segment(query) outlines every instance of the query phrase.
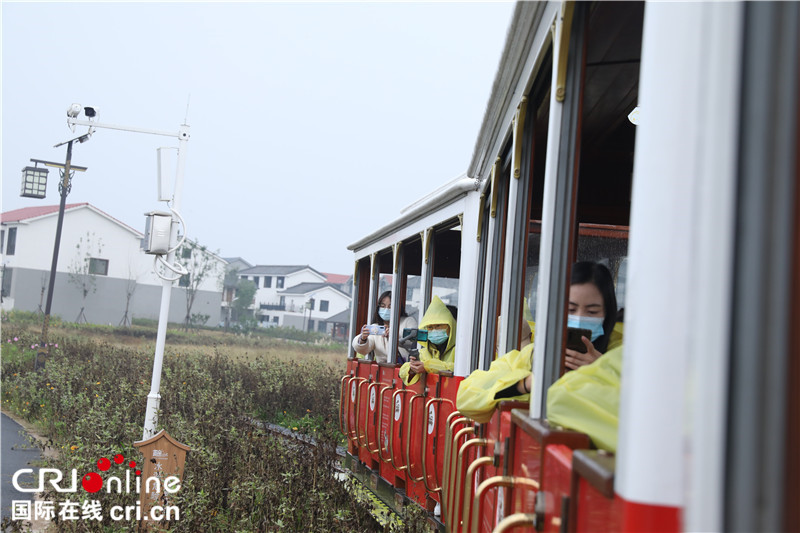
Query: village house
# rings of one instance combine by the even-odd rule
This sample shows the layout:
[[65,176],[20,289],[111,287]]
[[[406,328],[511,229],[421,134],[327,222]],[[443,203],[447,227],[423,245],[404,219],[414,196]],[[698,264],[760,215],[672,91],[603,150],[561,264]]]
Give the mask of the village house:
[[347,285],[347,277],[322,273],[307,265],[258,265],[253,267],[238,270],[239,278],[252,281],[257,287],[253,308],[256,317],[260,326],[265,327],[281,326],[310,331],[318,331],[333,335],[336,331],[336,325],[342,326],[339,318],[336,322],[330,320],[349,309],[351,298],[349,293],[342,287]]
[[[87,203],[66,204],[54,289],[51,314],[68,321],[85,321],[90,323],[120,325],[129,324],[133,318],[158,319],[163,281],[154,272],[154,256],[145,254],[141,247],[143,234],[94,206]],[[0,249],[2,253],[2,309],[44,312],[51,265],[59,205],[20,208],[0,214]],[[226,262],[214,253],[197,247],[191,254],[200,254],[199,260],[210,265],[210,272],[198,285],[190,314],[207,318],[203,323],[210,325],[219,322],[222,283]],[[169,322],[183,323],[187,313],[187,278],[173,284],[169,314]],[[192,257],[178,257],[177,261],[187,265]]]

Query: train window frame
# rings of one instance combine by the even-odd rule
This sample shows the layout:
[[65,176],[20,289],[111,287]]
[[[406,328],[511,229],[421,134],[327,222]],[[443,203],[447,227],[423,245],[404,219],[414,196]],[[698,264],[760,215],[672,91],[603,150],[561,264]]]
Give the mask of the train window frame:
[[511,178],[511,152],[512,148],[508,142],[498,164],[499,168],[495,182],[497,189],[497,197],[495,201],[496,212],[494,217],[490,217],[488,236],[487,266],[484,273],[483,290],[484,300],[482,308],[482,329],[485,333],[482,349],[481,368],[487,370],[496,357],[496,352],[499,317],[501,313],[505,250],[505,235],[506,231],[509,193],[509,186]]
[[359,330],[359,324],[363,324],[367,323],[369,315],[369,301],[371,290],[372,266],[372,261],[370,255],[356,260],[354,270],[352,301],[350,324],[350,335],[348,339],[348,358],[352,359],[357,357],[356,353],[350,341],[354,338]]
[[[401,310],[407,310],[407,291],[409,271],[409,265],[413,265],[416,258],[417,266],[420,272],[420,283],[422,279],[422,267],[423,245],[421,237],[418,236],[398,242],[393,245],[394,265],[392,284],[392,313],[390,323],[389,346],[389,352],[386,363],[397,363],[398,343],[401,333],[399,327]],[[419,248],[419,257],[414,252],[417,247]]]
[[[530,293],[529,284],[533,286],[533,293],[536,294],[539,254],[541,247],[541,238],[538,239],[538,246],[534,253],[536,273],[528,280],[531,255],[530,243],[532,233],[542,234],[540,229],[536,232],[532,231],[531,223],[536,213],[540,216],[543,209],[544,170],[546,165],[547,145],[549,134],[550,99],[552,80],[553,48],[551,43],[544,50],[540,68],[535,77],[528,95],[529,100],[523,136],[521,171],[520,180],[525,182],[525,187],[520,189],[519,202],[524,204],[525,216],[520,219],[518,234],[514,238],[523,252],[518,255],[513,275],[519,290],[511,292],[519,295],[517,308],[509,316],[516,316],[515,330],[512,334],[513,341],[508,348],[520,349],[523,340],[520,336],[525,315],[525,306],[531,311],[531,315],[535,320],[535,299],[532,303],[528,297]],[[542,141],[537,143],[540,133]]]

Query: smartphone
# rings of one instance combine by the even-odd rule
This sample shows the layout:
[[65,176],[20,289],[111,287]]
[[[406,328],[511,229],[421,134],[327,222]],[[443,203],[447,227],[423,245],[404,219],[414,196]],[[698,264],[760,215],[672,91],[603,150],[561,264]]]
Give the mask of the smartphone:
[[581,339],[582,335],[588,339],[591,339],[592,330],[581,328],[573,328],[569,327],[567,330],[567,337],[566,348],[577,351],[580,353],[587,353],[587,348]]
[[372,335],[383,335],[385,332],[385,326],[375,324],[371,324],[367,327],[369,327],[369,334]]

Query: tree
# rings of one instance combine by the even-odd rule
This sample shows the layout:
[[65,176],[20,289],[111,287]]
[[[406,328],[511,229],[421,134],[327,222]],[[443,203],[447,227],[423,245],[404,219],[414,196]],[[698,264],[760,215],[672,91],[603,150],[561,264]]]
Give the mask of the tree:
[[85,236],[80,238],[76,246],[76,255],[68,268],[69,276],[69,282],[74,285],[80,291],[82,299],[81,306],[76,322],[87,322],[85,314],[85,301],[88,295],[96,291],[97,274],[107,275],[108,261],[100,258],[103,248],[102,239],[97,237],[93,232],[87,232]]
[[215,275],[221,275],[217,270],[217,263],[206,247],[186,239],[177,251],[177,261],[183,263],[190,273],[181,277],[178,285],[186,290],[186,313],[184,321],[184,329],[188,331],[189,327],[197,325],[200,321],[204,322],[208,319],[207,315],[192,314],[192,310],[199,288],[204,281]]
[[235,320],[246,329],[251,329],[253,326],[254,318],[249,310],[255,299],[257,288],[254,282],[249,280],[240,280],[236,286],[236,294],[231,306],[234,312]]
[[239,281],[238,268],[233,268],[226,270],[222,283],[223,301],[227,304],[225,308],[226,312],[224,320],[224,326],[226,330],[230,327],[233,298]]
[[132,322],[131,317],[129,314],[130,304],[134,293],[138,285],[137,283],[138,275],[133,272],[133,268],[131,264],[129,264],[128,273],[128,278],[126,282],[125,291],[126,302],[124,314],[119,324],[121,326],[130,327]]

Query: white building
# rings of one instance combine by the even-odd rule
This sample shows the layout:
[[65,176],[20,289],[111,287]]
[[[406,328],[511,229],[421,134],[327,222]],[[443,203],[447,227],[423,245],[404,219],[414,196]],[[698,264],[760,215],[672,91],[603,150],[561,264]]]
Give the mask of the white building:
[[328,319],[349,309],[351,297],[342,290],[340,283],[331,283],[327,281],[328,276],[306,265],[260,265],[238,271],[240,279],[246,279],[254,282],[257,288],[254,303],[254,308],[259,324],[265,327],[273,326],[292,327],[297,329],[322,331],[331,334],[333,323]]
[[[157,319],[159,314],[162,281],[154,272],[154,256],[145,254],[140,247],[143,234],[88,203],[66,205],[59,253],[51,314],[68,321],[84,320],[91,323],[117,325],[135,318]],[[2,309],[44,311],[53,252],[59,205],[22,208],[0,214],[0,249],[2,253]],[[223,259],[208,251],[200,251],[213,268],[199,285],[191,313],[209,316],[207,324],[216,324],[219,320],[222,278],[225,266]],[[169,317],[170,322],[182,323],[186,315],[186,289],[176,282],[173,289]],[[177,258],[181,263],[189,263],[188,258]]]

